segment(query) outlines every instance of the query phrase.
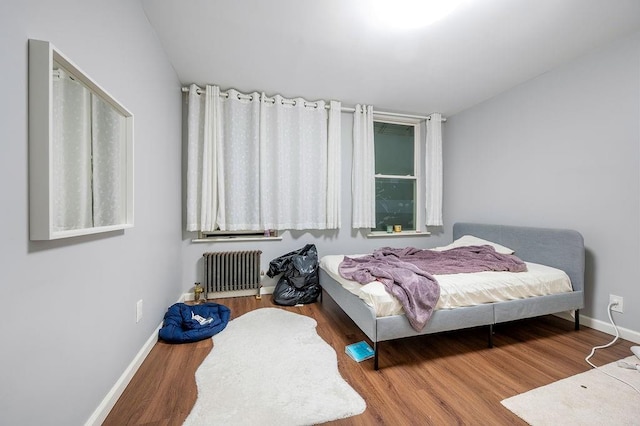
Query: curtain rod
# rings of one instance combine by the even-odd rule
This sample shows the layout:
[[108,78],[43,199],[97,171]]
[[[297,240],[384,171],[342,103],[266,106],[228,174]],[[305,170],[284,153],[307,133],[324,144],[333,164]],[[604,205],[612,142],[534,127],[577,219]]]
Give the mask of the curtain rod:
[[[419,119],[426,120],[431,120],[430,116],[415,115],[399,113],[388,112],[378,111],[372,111],[376,114],[399,117]],[[341,112],[348,112],[352,113],[356,111],[354,107],[341,107]],[[189,87],[182,87],[182,93],[189,93]],[[242,98],[251,99],[251,95],[238,94]],[[222,97],[227,98],[229,94],[221,92],[220,95]],[[199,94],[203,94],[203,90],[199,88],[195,91]],[[447,120],[444,116],[441,119],[442,122],[446,122]],[[314,103],[305,103],[305,106],[310,106]],[[325,109],[329,109],[331,107],[329,105],[325,105]]]

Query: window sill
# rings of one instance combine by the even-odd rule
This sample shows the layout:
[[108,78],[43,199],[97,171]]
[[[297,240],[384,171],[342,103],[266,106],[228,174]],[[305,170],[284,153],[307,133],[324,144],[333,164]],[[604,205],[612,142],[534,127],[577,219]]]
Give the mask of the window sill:
[[427,231],[406,231],[387,233],[389,232],[380,231],[378,232],[371,232],[366,235],[367,238],[385,238],[408,237],[413,237],[428,236],[431,234]]
[[272,237],[265,237],[253,236],[249,237],[235,236],[226,236],[224,237],[200,238],[192,239],[191,242],[194,243],[199,243],[222,242],[235,242],[242,241],[240,242],[257,241],[282,241],[282,236]]

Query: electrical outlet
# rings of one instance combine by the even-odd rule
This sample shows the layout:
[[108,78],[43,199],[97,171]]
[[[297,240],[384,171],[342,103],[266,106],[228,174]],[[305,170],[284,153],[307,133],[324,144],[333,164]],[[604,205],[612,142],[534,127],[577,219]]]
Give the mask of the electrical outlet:
[[137,302],[136,307],[136,323],[140,322],[141,318],[142,320],[143,312],[143,300],[141,299]]
[[609,303],[611,304],[615,303],[611,308],[612,311],[616,312],[623,313],[623,297],[610,294],[610,299]]

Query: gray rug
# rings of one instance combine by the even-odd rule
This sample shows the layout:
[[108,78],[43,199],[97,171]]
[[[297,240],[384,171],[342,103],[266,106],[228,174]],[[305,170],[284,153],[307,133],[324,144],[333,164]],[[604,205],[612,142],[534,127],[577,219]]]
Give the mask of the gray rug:
[[[542,425],[640,425],[640,394],[624,384],[600,371],[594,369],[501,401],[503,405],[528,423],[535,426]],[[640,389],[640,371],[620,368],[615,361],[600,368]],[[623,360],[634,364],[640,362],[634,355]]]
[[263,308],[248,313],[229,322],[225,330],[213,337],[214,348],[195,373],[199,396],[184,425],[311,425],[347,417],[362,413],[366,407],[365,401],[341,376],[338,370],[336,352],[316,332],[316,321],[312,318],[275,308]]

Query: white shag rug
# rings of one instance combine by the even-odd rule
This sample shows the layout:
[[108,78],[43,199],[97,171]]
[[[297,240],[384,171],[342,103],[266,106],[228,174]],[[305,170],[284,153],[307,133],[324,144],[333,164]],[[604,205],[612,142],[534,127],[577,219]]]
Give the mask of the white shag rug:
[[231,321],[223,331],[213,337],[213,349],[196,372],[198,398],[184,425],[312,425],[364,413],[366,402],[341,376],[338,370],[336,352],[316,332],[316,321],[312,318],[276,308],[262,308],[245,314]]
[[[501,401],[504,406],[528,423],[535,426],[542,425],[636,425],[640,424],[640,394],[627,385],[597,370],[593,369]],[[640,389],[640,371],[617,367],[616,361],[599,368]],[[634,355],[622,360],[633,364],[640,363]]]

